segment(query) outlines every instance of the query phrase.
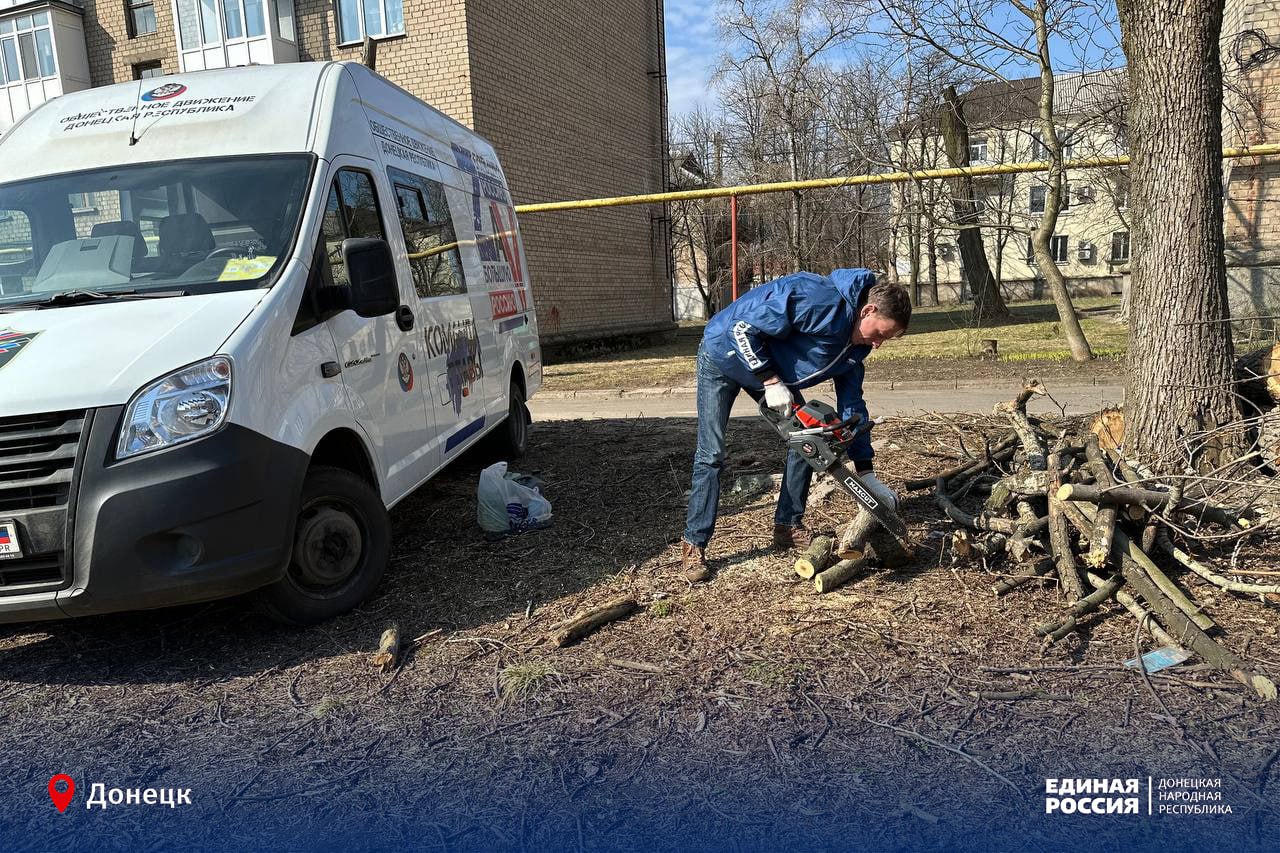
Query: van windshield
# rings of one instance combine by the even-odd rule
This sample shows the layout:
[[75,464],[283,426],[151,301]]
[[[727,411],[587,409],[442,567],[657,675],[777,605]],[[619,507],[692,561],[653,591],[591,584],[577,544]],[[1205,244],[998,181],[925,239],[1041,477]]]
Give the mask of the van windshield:
[[0,184],[0,305],[47,300],[72,291],[159,291],[205,293],[266,285],[288,254],[302,210],[313,157],[307,155],[227,158],[124,166]]

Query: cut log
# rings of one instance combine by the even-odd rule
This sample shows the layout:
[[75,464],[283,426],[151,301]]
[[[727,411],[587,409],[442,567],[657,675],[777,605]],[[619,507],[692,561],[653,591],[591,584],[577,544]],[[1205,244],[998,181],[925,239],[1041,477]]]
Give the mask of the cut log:
[[973,538],[966,529],[962,528],[955,531],[952,536],[952,549],[955,556],[962,561],[967,561],[992,558],[1002,555],[1006,552],[1008,541],[1003,534],[992,534],[984,540],[978,540]]
[[1121,575],[1104,582],[1091,592],[1072,602],[1068,609],[1067,617],[1059,621],[1042,624],[1036,628],[1037,634],[1046,637],[1051,644],[1058,642],[1077,628],[1079,618],[1098,609],[1104,602],[1114,596],[1125,582]]
[[[1056,497],[1050,497],[1048,501],[1049,536],[1050,550],[1055,560],[1063,594],[1070,600],[1078,600],[1085,596],[1083,585],[1078,572],[1071,546],[1070,536],[1067,522]],[[1048,487],[1054,492],[1061,483],[1061,448],[1055,448],[1047,458],[1049,480]]]
[[625,618],[638,608],[637,602],[632,597],[621,597],[611,600],[596,608],[580,611],[568,620],[560,624],[548,634],[548,639],[559,647],[567,646],[588,635],[605,624]]
[[[1115,506],[1101,506],[1098,510],[1094,523],[1094,527],[1088,538],[1089,548],[1084,558],[1085,564],[1094,569],[1100,569],[1105,565],[1111,550],[1113,533],[1115,529],[1116,511]],[[1091,436],[1086,444],[1085,451],[1088,467],[1093,474],[1097,487],[1104,489],[1114,486],[1114,479],[1107,465],[1096,436]]]
[[401,646],[399,626],[393,622],[383,632],[380,639],[378,650],[372,661],[373,665],[378,667],[385,674],[395,668],[399,655]]
[[1261,697],[1272,701],[1277,698],[1276,685],[1269,679],[1261,675],[1252,673],[1246,668],[1245,662],[1218,644],[1190,620],[1160,591],[1134,561],[1126,560],[1121,562],[1125,579],[1143,599],[1156,617],[1163,621],[1178,643],[1199,656],[1207,663],[1230,674],[1233,678],[1251,688]]
[[1016,526],[1013,520],[985,513],[975,516],[963,512],[952,502],[946,491],[945,483],[942,478],[938,477],[936,483],[934,501],[944,513],[954,521],[965,526],[980,530],[984,530],[1012,535],[1016,532]]
[[[1117,486],[1109,488],[1100,488],[1096,485],[1068,484],[1061,485],[1055,496],[1062,501],[1086,502],[1106,506],[1138,505],[1153,510],[1165,507],[1176,495],[1170,492],[1159,491],[1131,486]],[[1188,515],[1232,529],[1248,528],[1251,524],[1250,520],[1228,509],[1195,499],[1184,497],[1178,501],[1175,512]]]
[[1121,408],[1107,408],[1094,417],[1089,427],[1089,432],[1096,436],[1100,447],[1105,450],[1117,450],[1124,445],[1125,433],[1124,415]]
[[[1112,554],[1118,558],[1123,566],[1131,564],[1134,570],[1145,573],[1151,583],[1190,620],[1201,630],[1209,630],[1216,627],[1212,619],[1199,608],[1126,534],[1117,530],[1114,534]],[[1088,504],[1064,504],[1064,510],[1077,526],[1084,524],[1091,528],[1096,526],[1099,511]]]
[[847,525],[835,550],[835,556],[842,560],[853,560],[860,559],[865,554],[867,542],[872,532],[877,527],[877,522],[870,512],[863,508],[858,513]]
[[814,586],[817,593],[824,593],[832,591],[856,576],[866,566],[866,558],[842,560],[814,577]]
[[899,568],[912,562],[916,555],[913,547],[909,544],[904,544],[881,526],[877,525],[868,538],[868,544],[872,550],[879,565],[886,568]]
[[1023,390],[1013,401],[996,405],[996,411],[1008,415],[1023,448],[1027,466],[1032,471],[1044,471],[1047,466],[1045,449],[1040,437],[1027,418],[1026,405],[1030,397],[1047,393],[1043,386],[1036,380],[1030,380],[1024,384]]
[[810,579],[818,572],[828,567],[833,559],[834,538],[827,536],[815,536],[811,542],[809,548],[795,561],[794,570],[798,576],[804,579]]

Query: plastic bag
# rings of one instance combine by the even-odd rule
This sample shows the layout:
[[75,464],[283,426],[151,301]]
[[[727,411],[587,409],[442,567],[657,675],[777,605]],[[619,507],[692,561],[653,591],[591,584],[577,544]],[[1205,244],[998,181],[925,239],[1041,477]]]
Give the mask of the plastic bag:
[[477,507],[478,523],[489,539],[550,526],[552,513],[551,504],[540,492],[540,483],[534,478],[507,472],[507,462],[499,462],[486,467],[480,474],[477,495]]

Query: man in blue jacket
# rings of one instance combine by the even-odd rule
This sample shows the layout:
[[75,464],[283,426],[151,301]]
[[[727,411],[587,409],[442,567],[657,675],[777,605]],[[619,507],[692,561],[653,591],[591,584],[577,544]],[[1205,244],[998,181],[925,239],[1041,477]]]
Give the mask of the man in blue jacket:
[[[789,275],[751,290],[709,320],[697,358],[698,433],[686,527],[682,541],[682,566],[691,583],[710,578],[704,552],[714,530],[720,490],[719,476],[725,457],[725,432],[733,402],[741,390],[786,415],[802,400],[796,391],[833,379],[841,418],[855,414],[869,416],[862,392],[863,361],[874,348],[905,333],[912,312],[907,291],[895,284],[877,283],[873,273],[864,269],[840,269],[825,277],[803,272]],[[775,515],[773,546],[783,548],[807,545],[808,535],[802,523],[813,469],[795,452],[789,452]],[[848,452],[856,468],[879,499],[896,508],[897,496],[872,474],[873,453],[869,430],[850,445]]]

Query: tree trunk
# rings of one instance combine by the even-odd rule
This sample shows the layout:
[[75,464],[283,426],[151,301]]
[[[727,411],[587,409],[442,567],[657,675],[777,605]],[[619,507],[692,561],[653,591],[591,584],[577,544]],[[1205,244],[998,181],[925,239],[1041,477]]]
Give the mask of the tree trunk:
[[[1125,419],[1128,454],[1155,459],[1168,454],[1183,434],[1225,425],[1239,417],[1232,391],[1233,349],[1228,314],[1222,222],[1221,147],[1222,85],[1218,44],[1224,11],[1220,0],[1190,0],[1175,6],[1153,0],[1119,0],[1123,47],[1129,59],[1132,235],[1131,320]],[[1221,440],[1201,456],[1201,465],[1211,466],[1237,449]]]
[[1050,253],[1050,241],[1054,233],[1062,200],[1064,168],[1061,143],[1057,135],[1054,119],[1054,73],[1050,57],[1047,15],[1047,0],[1037,0],[1033,19],[1040,61],[1041,88],[1039,110],[1039,124],[1044,146],[1048,149],[1050,163],[1045,211],[1039,226],[1032,234],[1034,256],[1049,287],[1059,318],[1061,328],[1074,360],[1078,362],[1091,361],[1094,357],[1077,317],[1065,279]]
[[[950,190],[958,233],[958,244],[966,278],[974,300],[973,318],[976,324],[991,319],[1004,319],[1010,314],[989,267],[981,231],[972,177],[961,177],[951,181]],[[969,135],[962,108],[954,86],[947,86],[943,93],[945,107],[942,112],[941,128],[946,155],[951,167],[969,166]]]

